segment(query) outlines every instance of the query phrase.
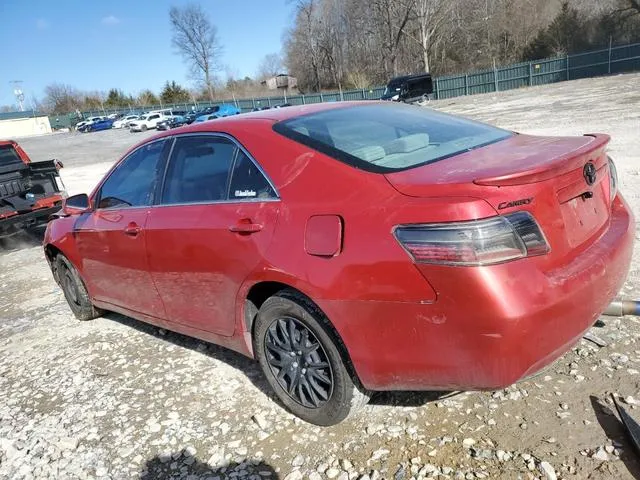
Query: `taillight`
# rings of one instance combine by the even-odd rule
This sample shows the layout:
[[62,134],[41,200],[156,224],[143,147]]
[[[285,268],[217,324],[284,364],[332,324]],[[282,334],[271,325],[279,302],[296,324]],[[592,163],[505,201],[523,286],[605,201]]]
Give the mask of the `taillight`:
[[612,202],[617,194],[618,184],[618,180],[617,169],[611,157],[608,157],[609,167],[610,191],[610,201]]
[[471,266],[491,265],[529,256],[541,255],[549,252],[549,246],[540,228],[534,218],[527,212],[518,212],[503,216],[498,216],[480,220],[450,223],[405,225],[395,228],[394,235],[415,262],[437,264]]

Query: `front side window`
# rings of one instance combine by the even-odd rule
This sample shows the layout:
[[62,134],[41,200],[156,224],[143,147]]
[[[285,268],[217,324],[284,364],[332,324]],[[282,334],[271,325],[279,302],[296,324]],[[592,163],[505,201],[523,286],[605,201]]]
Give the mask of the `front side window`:
[[140,147],[121,162],[102,185],[99,196],[98,208],[113,208],[145,206],[150,205],[153,200],[153,194],[159,175],[160,161],[166,141],[161,140]]
[[276,194],[268,181],[254,162],[243,152],[239,151],[235,162],[231,181],[229,198],[233,200],[254,199],[265,199],[276,198]]
[[281,134],[355,167],[368,171],[382,173],[399,171],[431,163],[511,137],[513,133],[487,125],[437,112],[426,108],[393,103],[376,103],[374,104],[337,108],[292,118],[275,124],[273,129]]
[[226,138],[209,136],[186,136],[177,139],[173,151],[170,161],[162,197],[162,204],[177,204],[220,201],[227,198],[228,179],[236,149],[235,144]]

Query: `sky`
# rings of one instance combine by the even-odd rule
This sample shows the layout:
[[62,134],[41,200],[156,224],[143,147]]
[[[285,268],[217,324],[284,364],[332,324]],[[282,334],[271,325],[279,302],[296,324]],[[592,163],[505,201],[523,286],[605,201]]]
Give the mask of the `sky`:
[[[28,109],[31,97],[42,99],[46,85],[55,82],[69,84],[81,90],[102,91],[117,88],[134,95],[147,88],[158,93],[166,81],[174,81],[189,87],[193,85],[187,66],[171,45],[171,31],[168,14],[170,6],[182,6],[190,2],[182,0],[120,0],[98,1],[66,0],[0,0],[0,16],[3,20],[0,32],[0,105],[15,105],[13,80],[21,80]],[[254,76],[263,57],[268,54],[281,52],[282,35],[292,21],[292,7],[286,0],[198,0],[218,30],[218,37],[224,48],[222,64],[239,77]],[[219,73],[224,78],[226,68]]]

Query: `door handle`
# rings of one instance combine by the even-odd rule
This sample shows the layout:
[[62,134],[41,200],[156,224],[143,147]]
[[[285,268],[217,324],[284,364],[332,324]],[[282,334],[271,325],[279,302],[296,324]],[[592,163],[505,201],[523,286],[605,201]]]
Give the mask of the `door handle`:
[[263,229],[263,225],[251,222],[251,219],[243,219],[239,221],[235,225],[231,225],[229,228],[230,231],[235,233],[248,234],[259,232]]
[[126,235],[134,237],[138,235],[141,231],[142,229],[135,222],[131,222],[125,227],[124,232]]

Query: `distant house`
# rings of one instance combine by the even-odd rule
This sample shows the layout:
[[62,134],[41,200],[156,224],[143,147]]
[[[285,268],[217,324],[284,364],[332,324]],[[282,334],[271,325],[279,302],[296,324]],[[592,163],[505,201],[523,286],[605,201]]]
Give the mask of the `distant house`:
[[272,77],[266,79],[261,82],[262,84],[267,86],[268,89],[272,90],[281,89],[289,92],[293,89],[297,89],[297,81],[296,77],[290,76],[287,74],[279,74]]

